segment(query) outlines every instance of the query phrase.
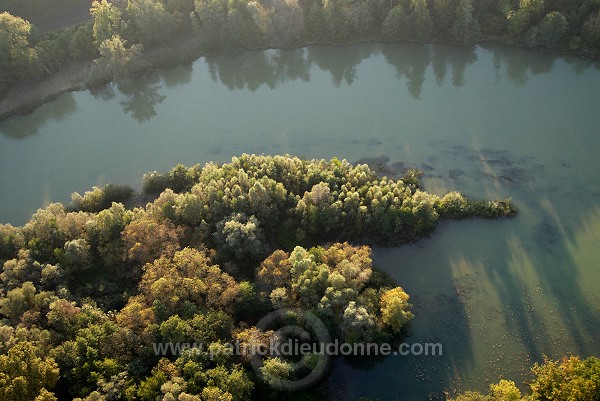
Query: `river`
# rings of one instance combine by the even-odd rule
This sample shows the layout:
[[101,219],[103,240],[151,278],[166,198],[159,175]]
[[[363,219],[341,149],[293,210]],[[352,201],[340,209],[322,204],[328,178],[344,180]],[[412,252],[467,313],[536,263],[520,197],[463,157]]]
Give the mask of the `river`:
[[491,198],[511,197],[521,213],[514,219],[495,221],[478,220],[442,223],[431,238],[400,248],[374,250],[375,265],[393,275],[411,296],[415,315],[406,342],[441,342],[444,355],[337,360],[329,382],[332,399],[355,400],[361,396],[384,400],[443,399],[444,391],[471,389],[482,390],[502,377],[520,382],[529,378],[529,366],[544,356],[600,355],[600,184],[600,70],[586,61],[485,44],[471,48],[409,44],[387,45],[362,44],[343,48],[320,46],[285,51],[269,50],[198,59],[195,63],[155,72],[122,86],[64,94],[26,116],[19,116],[0,122],[0,221],[22,225],[36,208],[53,201],[68,202],[70,193],[110,182],[129,184],[139,189],[141,176],[149,170],[168,171],[173,165],[225,161],[240,153],[291,154],[311,158],[341,157],[350,161],[381,156],[424,170],[424,188],[439,194],[455,189],[472,196]]

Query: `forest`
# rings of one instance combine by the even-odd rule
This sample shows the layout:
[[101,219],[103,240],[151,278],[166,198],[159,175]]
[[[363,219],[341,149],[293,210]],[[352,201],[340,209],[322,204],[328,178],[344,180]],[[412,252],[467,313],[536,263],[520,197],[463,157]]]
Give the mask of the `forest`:
[[193,60],[202,55],[234,51],[238,49],[289,48],[318,43],[343,45],[360,41],[388,42],[411,40],[423,42],[436,41],[464,45],[489,40],[541,50],[574,54],[593,59],[600,57],[600,2],[596,0],[389,0],[191,0],[144,0],[94,1],[90,10],[91,20],[55,30],[45,31],[38,29],[19,15],[31,15],[37,9],[47,10],[56,7],[69,7],[73,0],[55,0],[44,2],[1,0],[0,9],[0,98],[18,82],[52,76],[65,67],[93,62],[86,83],[89,87],[113,80],[119,81],[155,66]]
[[[242,155],[225,164],[185,167],[180,164],[167,173],[150,172],[143,177],[143,194],[134,194],[130,188],[113,184],[73,196],[71,205],[53,204],[37,211],[24,226],[0,225],[0,378],[0,399],[16,401],[71,399],[91,401],[114,400],[173,401],[279,399],[284,395],[268,386],[274,380],[293,379],[297,373],[289,361],[275,356],[267,357],[260,370],[262,381],[249,366],[248,355],[217,354],[213,359],[213,352],[233,342],[251,345],[267,344],[275,333],[256,328],[257,321],[274,310],[285,308],[310,312],[323,321],[332,337],[349,343],[382,342],[397,340],[413,317],[409,295],[372,264],[370,245],[386,245],[410,242],[431,235],[439,221],[476,217],[499,218],[517,213],[510,201],[471,200],[454,191],[440,197],[421,190],[417,171],[408,169],[403,179],[393,180],[379,176],[365,164],[352,165],[344,160],[303,160],[295,157]],[[193,343],[207,344],[204,350],[187,349],[179,354],[158,355],[153,347],[158,343]],[[323,383],[312,388],[284,396],[289,399],[323,399]],[[293,313],[285,316],[288,322],[301,324]]]

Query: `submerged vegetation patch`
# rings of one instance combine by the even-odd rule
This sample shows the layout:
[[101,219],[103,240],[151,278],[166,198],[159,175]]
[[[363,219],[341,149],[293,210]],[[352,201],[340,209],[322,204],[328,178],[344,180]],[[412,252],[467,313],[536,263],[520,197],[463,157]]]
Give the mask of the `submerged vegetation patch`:
[[[439,220],[473,217],[498,218],[516,213],[510,201],[471,200],[454,191],[439,197],[421,189],[416,170],[408,170],[402,179],[383,178],[365,164],[353,165],[344,160],[305,160],[289,156],[259,156],[243,154],[229,163],[187,167],[179,165],[168,173],[148,173],[143,180],[144,197],[154,199],[141,208],[116,202],[132,198],[130,188],[111,185],[74,196],[70,209],[56,203],[37,211],[23,228],[0,224],[0,283],[0,398],[18,401],[79,397],[89,400],[217,400],[276,399],[282,395],[268,385],[296,379],[295,362],[274,356],[266,357],[259,370],[251,370],[252,358],[244,354],[214,353],[232,343],[254,346],[268,344],[279,332],[259,328],[262,317],[278,310],[301,310],[321,320],[332,337],[348,344],[393,341],[413,317],[408,295],[387,276],[373,268],[369,246],[350,243],[392,245],[416,240],[432,233]],[[193,344],[205,345],[170,354],[156,353],[156,344]],[[293,395],[305,399],[322,399],[323,384]],[[297,325],[303,320],[296,313],[287,313],[282,322]],[[31,368],[25,372],[13,367],[26,361]]]

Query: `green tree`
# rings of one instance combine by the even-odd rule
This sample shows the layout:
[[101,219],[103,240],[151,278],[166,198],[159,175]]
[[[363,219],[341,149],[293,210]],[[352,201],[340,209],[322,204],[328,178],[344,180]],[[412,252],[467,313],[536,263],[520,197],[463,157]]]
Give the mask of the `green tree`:
[[398,4],[389,12],[384,21],[382,27],[383,33],[387,40],[396,41],[408,39],[410,35],[409,22],[409,16],[405,8],[402,4]]
[[12,348],[4,355],[0,355],[0,399],[4,400],[19,401],[44,401],[55,400],[54,395],[47,390],[53,388],[57,381],[59,376],[59,370],[57,365],[52,358],[45,358],[40,355],[40,351],[34,344],[27,342],[23,342],[16,345]]
[[17,256],[18,250],[24,246],[24,237],[21,229],[13,226],[9,224],[0,224],[0,262],[6,260],[11,259]]
[[126,78],[146,68],[147,64],[142,58],[143,44],[136,44],[126,48],[127,42],[118,35],[114,35],[109,39],[102,41],[99,47],[100,58],[95,61],[95,65],[92,73],[92,77],[100,77],[107,76],[117,82],[121,82]]
[[207,370],[205,374],[206,378],[207,387],[216,387],[225,392],[231,394],[234,401],[243,401],[249,399],[251,393],[254,388],[254,385],[243,368],[239,365],[235,365],[230,368],[221,365],[215,368]]
[[193,28],[205,48],[212,51],[224,48],[227,44],[227,14],[228,12],[226,0],[195,0],[195,11],[191,15]]
[[519,0],[519,8],[516,10],[511,10],[508,15],[508,33],[513,39],[517,39],[530,28],[531,25],[536,23],[541,17],[545,7],[544,0]]
[[352,343],[359,342],[363,343],[373,341],[373,337],[375,328],[375,319],[364,306],[357,305],[355,301],[350,301],[344,311],[341,324],[340,331],[345,342]]
[[412,36],[418,40],[424,41],[430,38],[433,28],[433,23],[427,4],[427,0],[411,0],[410,8],[411,14]]
[[582,30],[582,35],[586,45],[587,45],[595,50],[597,54],[600,53],[600,10],[596,13],[592,14],[589,18],[585,23]]
[[158,42],[163,43],[170,40],[176,28],[176,21],[172,14],[166,11],[163,5],[160,1],[150,0],[128,0],[127,12],[131,17],[137,33],[141,42],[148,44]]
[[29,40],[32,28],[31,24],[19,17],[15,17],[7,12],[2,12],[0,15],[0,69],[3,71],[2,76],[8,83],[11,79],[24,77],[35,69],[36,51],[30,47]]
[[93,20],[93,35],[96,45],[99,46],[105,41],[123,33],[125,28],[125,25],[122,19],[122,14],[119,8],[105,0],[98,1],[94,0],[90,10]]
[[477,39],[480,29],[479,23],[474,14],[474,4],[473,0],[460,0],[456,10],[456,18],[452,28],[452,32],[458,41],[465,44]]
[[424,41],[429,39],[433,30],[433,21],[428,8],[426,0],[411,0],[408,9],[402,1],[390,11],[383,23],[382,29],[385,37],[389,40],[395,40],[414,39]]
[[267,248],[265,236],[258,220],[253,216],[248,217],[240,213],[233,214],[219,222],[216,227],[215,240],[219,249],[240,260],[248,257],[256,259],[264,256]]
[[539,47],[547,49],[551,49],[555,47],[566,31],[568,26],[566,18],[559,11],[553,11],[553,12],[546,14],[542,21],[537,25],[532,28],[528,34],[528,43],[530,47]]
[[250,4],[245,0],[228,0],[227,5],[228,10],[227,13],[228,38],[229,44],[233,47],[255,48],[265,43],[264,38],[264,34],[261,30],[261,28],[257,22],[260,22],[262,15],[264,11],[257,1]]
[[206,401],[233,401],[233,396],[229,393],[218,388],[213,386],[206,386],[202,391],[202,399]]
[[438,30],[444,31],[448,30],[452,25],[455,19],[455,10],[453,6],[454,4],[452,0],[434,0],[433,2],[432,13],[434,17],[434,21],[436,26]]
[[18,322],[26,312],[35,309],[36,303],[36,294],[37,290],[31,281],[27,281],[20,287],[14,288],[6,293],[7,294],[0,299],[0,313],[10,319],[14,322]]
[[294,44],[298,43],[304,33],[304,16],[301,8],[296,0],[277,0],[272,2],[272,5],[267,13],[266,30],[269,45],[280,47],[290,46]]
[[286,380],[290,379],[293,373],[293,368],[290,363],[282,359],[277,357],[273,357],[265,360],[260,370],[264,378],[267,383],[271,383],[276,386],[278,382],[282,380]]

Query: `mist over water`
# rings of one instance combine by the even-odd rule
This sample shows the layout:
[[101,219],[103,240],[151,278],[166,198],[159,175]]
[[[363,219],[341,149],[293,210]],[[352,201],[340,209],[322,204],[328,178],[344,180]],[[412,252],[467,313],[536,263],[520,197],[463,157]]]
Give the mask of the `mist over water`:
[[475,220],[443,223],[431,238],[400,248],[374,250],[374,265],[390,273],[411,296],[415,317],[407,333],[407,342],[441,342],[445,349],[441,357],[411,356],[337,361],[330,382],[332,399],[354,400],[360,397],[412,400],[441,399],[445,390],[485,389],[502,376],[520,382],[528,378],[529,366],[544,356],[600,355],[600,219],[600,112],[600,71],[587,61],[489,45],[467,48],[411,44],[389,45],[365,44],[342,48],[319,46],[287,51],[272,50],[198,59],[195,63],[157,71],[123,85],[62,95],[28,115],[0,121],[0,222],[23,224],[36,209],[53,201],[68,202],[71,194],[110,182],[128,184],[139,189],[142,174],[150,170],[166,171],[179,162],[188,165],[213,161],[224,162],[241,153],[291,154],[309,158],[341,157],[351,161],[376,157],[392,172],[407,165],[422,169],[425,189],[441,194],[454,189],[475,197],[512,198],[521,212],[515,219],[496,221]]

